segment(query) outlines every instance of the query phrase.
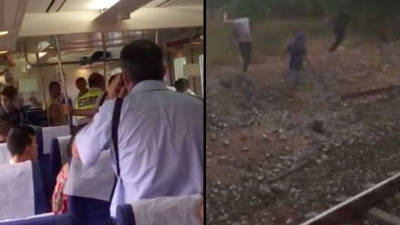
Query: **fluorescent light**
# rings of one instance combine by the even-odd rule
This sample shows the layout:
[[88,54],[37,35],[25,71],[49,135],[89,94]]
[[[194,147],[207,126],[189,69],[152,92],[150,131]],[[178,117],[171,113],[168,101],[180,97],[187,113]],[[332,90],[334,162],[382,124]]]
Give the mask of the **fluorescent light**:
[[92,0],[89,4],[89,8],[92,9],[105,9],[109,8],[118,2],[120,1],[118,0]]
[[41,58],[47,54],[47,52],[39,52],[38,54],[39,58]]
[[0,55],[3,54],[5,54],[9,52],[6,50],[2,50],[4,51],[0,51]]
[[8,34],[8,31],[0,31],[0,36]]

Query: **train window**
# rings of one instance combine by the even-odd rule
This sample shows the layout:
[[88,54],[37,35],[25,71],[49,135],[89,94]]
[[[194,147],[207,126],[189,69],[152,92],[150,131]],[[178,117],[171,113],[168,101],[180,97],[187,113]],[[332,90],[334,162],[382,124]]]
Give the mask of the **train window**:
[[174,59],[174,66],[175,78],[176,80],[180,78],[186,78],[186,75],[184,73],[184,65],[186,65],[186,57],[179,57]]

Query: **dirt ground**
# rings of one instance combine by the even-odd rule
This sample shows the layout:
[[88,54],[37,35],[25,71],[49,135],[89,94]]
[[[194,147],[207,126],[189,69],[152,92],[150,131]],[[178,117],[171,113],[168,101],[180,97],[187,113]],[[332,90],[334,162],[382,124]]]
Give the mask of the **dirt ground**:
[[[358,43],[358,39],[351,39],[333,55],[328,53],[329,40],[316,40],[311,43],[310,54],[316,73],[307,72],[308,82],[291,101],[286,97],[287,91],[285,80],[286,68],[286,58],[282,56],[265,56],[265,62],[251,66],[246,76],[239,71],[236,65],[206,67],[207,77],[206,91],[207,95],[206,176],[206,205],[207,225],[217,225],[298,224],[400,171],[399,159],[400,133],[400,90],[380,95],[341,102],[340,95],[400,83],[398,60],[400,56],[400,48],[396,42],[382,46],[377,43]],[[323,121],[323,129],[320,134],[312,128],[315,121]]]

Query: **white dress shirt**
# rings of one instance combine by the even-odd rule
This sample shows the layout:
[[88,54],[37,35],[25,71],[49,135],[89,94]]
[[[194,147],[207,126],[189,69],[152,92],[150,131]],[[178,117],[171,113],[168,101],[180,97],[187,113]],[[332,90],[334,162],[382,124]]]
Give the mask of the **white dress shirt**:
[[[115,218],[115,210],[118,204],[129,203],[139,199],[145,199],[164,196],[175,196],[196,194],[201,192],[203,188],[203,161],[204,157],[203,140],[203,105],[202,101],[194,97],[169,90],[163,81],[148,80],[138,83],[124,100],[121,112],[118,134],[120,169],[120,175],[111,205],[111,216]],[[101,151],[112,147],[111,131],[112,117],[115,100],[109,100],[102,105],[91,123],[79,132],[76,138],[76,144],[84,167],[95,164]],[[115,154],[112,154],[112,165],[116,172]]]
[[250,19],[246,17],[242,18],[232,20],[233,25],[235,30],[237,34],[237,40],[240,42],[252,42],[252,36],[250,26]]

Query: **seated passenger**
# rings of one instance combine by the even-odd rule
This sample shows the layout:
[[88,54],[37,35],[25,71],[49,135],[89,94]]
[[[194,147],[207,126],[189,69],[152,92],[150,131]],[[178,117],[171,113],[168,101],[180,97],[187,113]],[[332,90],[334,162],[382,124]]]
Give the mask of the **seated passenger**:
[[188,79],[184,78],[179,78],[181,79],[176,80],[174,84],[174,86],[177,92],[183,93],[191,95],[196,95],[190,88],[190,81]]
[[59,83],[55,81],[51,81],[49,85],[49,89],[48,108],[48,113],[51,127],[52,126],[56,126],[65,125],[67,124],[67,120],[63,112],[62,108],[62,104],[65,104],[65,100],[61,92],[61,87]]
[[12,158],[10,160],[10,164],[20,163],[29,160],[33,161],[37,161],[37,147],[35,130],[32,127],[24,125],[19,125],[12,128],[9,132],[7,136],[7,147],[10,152]]
[[6,121],[0,120],[0,143],[6,143],[6,139],[9,131],[11,127],[11,124],[10,123]]
[[56,183],[52,196],[52,212],[55,214],[62,214],[67,212],[68,210],[68,195],[65,194],[63,190],[67,181],[69,168],[69,165],[71,161],[72,155],[72,144],[74,140],[75,136],[72,136],[68,145],[67,151],[64,152],[65,156],[64,156],[60,158],[66,160],[62,162],[62,167],[56,179]]
[[0,115],[0,119],[6,121],[10,122],[12,125],[16,125],[20,123],[21,118],[19,109],[16,106],[17,93],[17,89],[12,86],[7,86],[5,87],[4,87],[0,94],[1,100]]

